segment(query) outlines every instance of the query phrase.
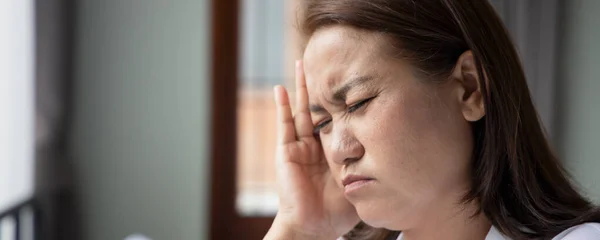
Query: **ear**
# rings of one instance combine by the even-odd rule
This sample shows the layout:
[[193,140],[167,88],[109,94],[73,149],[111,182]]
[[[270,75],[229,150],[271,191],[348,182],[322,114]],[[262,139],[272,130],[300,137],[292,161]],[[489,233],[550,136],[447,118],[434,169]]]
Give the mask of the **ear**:
[[451,75],[452,81],[455,81],[458,88],[456,92],[457,93],[457,97],[461,106],[461,110],[465,120],[472,122],[478,121],[485,116],[485,110],[481,85],[479,84],[485,79],[480,79],[477,70],[477,66],[472,51],[468,50],[461,55],[458,60]]

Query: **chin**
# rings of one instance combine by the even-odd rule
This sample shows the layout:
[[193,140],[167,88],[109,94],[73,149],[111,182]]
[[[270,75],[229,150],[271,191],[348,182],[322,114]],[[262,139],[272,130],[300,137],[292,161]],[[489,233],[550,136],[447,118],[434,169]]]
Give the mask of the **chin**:
[[[383,203],[361,202],[354,205],[358,215],[361,220],[368,225],[377,228],[383,228],[390,229],[397,228],[399,223],[398,220],[402,210],[393,207],[389,207],[390,205]],[[402,217],[399,218],[402,219]]]
[[383,228],[391,230],[396,230],[406,229],[406,227],[411,225],[411,221],[417,220],[410,216],[412,213],[406,204],[390,204],[389,202],[375,201],[374,202],[368,201],[361,201],[354,204],[358,216],[363,222],[372,227],[379,228]]

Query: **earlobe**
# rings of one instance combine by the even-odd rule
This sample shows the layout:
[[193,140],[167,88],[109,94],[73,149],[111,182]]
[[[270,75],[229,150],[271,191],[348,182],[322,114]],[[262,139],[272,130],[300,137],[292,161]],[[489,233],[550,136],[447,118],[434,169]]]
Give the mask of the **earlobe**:
[[458,97],[461,105],[461,110],[465,120],[472,122],[478,121],[485,116],[485,110],[481,84],[483,79],[479,79],[479,76],[475,59],[471,51],[469,50],[462,54],[459,58],[453,71],[452,76],[458,84],[460,89]]

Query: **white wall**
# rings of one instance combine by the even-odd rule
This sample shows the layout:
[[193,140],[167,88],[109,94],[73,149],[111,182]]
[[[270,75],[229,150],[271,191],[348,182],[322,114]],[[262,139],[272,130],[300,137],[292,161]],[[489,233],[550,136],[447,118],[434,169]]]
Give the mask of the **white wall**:
[[207,239],[209,175],[208,157],[209,143],[208,127],[210,99],[209,82],[209,43],[210,11],[208,0],[101,0],[78,0],[76,39],[76,64],[73,132],[71,138],[72,154],[76,163],[77,183],[83,209],[84,239],[93,240],[121,239],[131,233],[140,232],[154,239],[175,240]]
[[559,97],[559,135],[557,139],[558,150],[567,166],[575,178],[593,199],[600,203],[600,65],[600,28],[598,24],[600,20],[600,1],[594,0],[570,0],[565,2],[563,28],[562,38],[560,42],[561,48],[560,68],[558,93]]
[[1,0],[0,5],[0,212],[31,197],[33,193],[33,175],[34,137],[33,133],[34,125],[34,47],[33,34],[34,30],[33,11],[33,2],[29,0]]

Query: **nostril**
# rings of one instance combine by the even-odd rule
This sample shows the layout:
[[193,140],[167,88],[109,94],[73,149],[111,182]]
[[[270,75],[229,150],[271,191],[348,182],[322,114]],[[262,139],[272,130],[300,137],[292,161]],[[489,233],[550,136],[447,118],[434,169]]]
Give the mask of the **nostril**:
[[344,159],[343,164],[345,165],[349,165],[358,161],[362,158],[360,157],[351,157],[353,158],[348,158]]

